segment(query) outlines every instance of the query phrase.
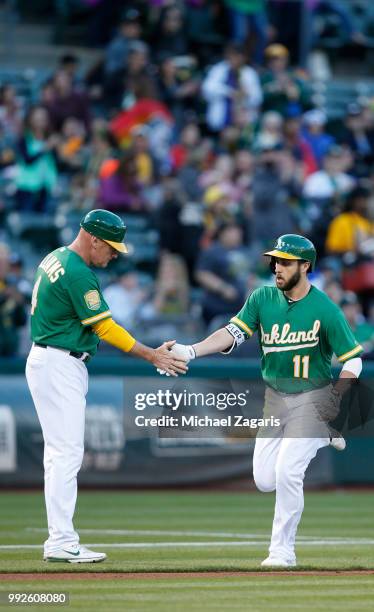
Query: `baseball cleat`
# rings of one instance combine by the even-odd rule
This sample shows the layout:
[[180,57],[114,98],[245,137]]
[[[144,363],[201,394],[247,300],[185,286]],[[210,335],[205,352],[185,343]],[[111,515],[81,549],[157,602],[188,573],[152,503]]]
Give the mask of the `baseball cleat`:
[[83,546],[79,545],[79,546],[70,547],[66,548],[67,549],[62,548],[57,551],[46,556],[44,556],[44,561],[51,562],[85,563],[95,563],[103,561],[107,558],[107,554],[93,551]]
[[295,560],[291,561],[287,561],[283,559],[275,557],[270,555],[270,556],[265,559],[261,564],[262,567],[277,568],[283,568],[294,567],[296,566],[296,562]]
[[346,442],[343,436],[333,437],[330,436],[330,446],[331,446],[338,451],[342,451],[345,450],[346,446]]

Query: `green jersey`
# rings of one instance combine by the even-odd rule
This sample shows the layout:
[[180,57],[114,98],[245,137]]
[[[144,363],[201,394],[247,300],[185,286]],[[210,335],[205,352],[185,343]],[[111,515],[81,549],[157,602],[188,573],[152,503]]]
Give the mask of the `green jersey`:
[[66,247],[62,247],[54,251],[45,257],[38,267],[32,297],[31,320],[32,341],[46,345],[78,352],[87,352],[93,356],[96,352],[99,339],[91,327],[95,323],[111,316],[111,312],[101,293],[97,277],[78,254]]
[[240,312],[230,320],[230,324],[234,326],[233,334],[238,340],[241,333],[244,339],[249,337],[258,330],[261,353],[261,369],[264,381],[277,391],[288,393],[299,393],[323,386],[331,381],[331,360],[334,353],[337,357],[340,363],[359,355],[363,350],[356,340],[341,310],[322,292],[313,286],[303,299],[296,301],[289,300],[285,294],[276,287],[266,286],[256,290],[249,296]]

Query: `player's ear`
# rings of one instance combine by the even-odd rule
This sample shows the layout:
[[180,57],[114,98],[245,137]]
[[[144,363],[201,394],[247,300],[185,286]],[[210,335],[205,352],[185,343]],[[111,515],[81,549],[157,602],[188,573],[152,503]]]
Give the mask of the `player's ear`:
[[311,271],[311,263],[307,261],[303,261],[302,264],[303,268],[307,274],[308,273]]

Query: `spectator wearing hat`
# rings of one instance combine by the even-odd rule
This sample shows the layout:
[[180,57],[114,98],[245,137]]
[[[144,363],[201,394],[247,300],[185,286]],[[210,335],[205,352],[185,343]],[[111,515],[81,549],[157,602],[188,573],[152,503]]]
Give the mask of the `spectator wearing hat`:
[[246,64],[246,57],[243,49],[240,45],[230,43],[225,50],[225,59],[212,66],[202,84],[202,92],[207,104],[207,112],[206,119],[209,129],[214,132],[218,132],[235,122],[235,114],[245,111],[247,118],[247,123],[253,122],[256,117],[262,101],[262,94],[260,82],[256,71]]
[[344,211],[335,217],[330,224],[328,228],[326,243],[326,250],[332,254],[343,255],[348,252],[359,253],[366,241],[374,238],[374,223],[371,218],[369,208],[371,194],[366,188],[360,187],[356,187],[351,193],[347,201]]
[[303,137],[309,144],[319,168],[321,168],[324,158],[327,153],[335,143],[335,138],[325,131],[325,127],[327,122],[327,118],[324,112],[318,109],[314,109],[305,113],[303,119],[304,126],[302,133]]
[[123,14],[120,22],[118,31],[116,35],[110,42],[105,51],[105,58],[104,69],[106,77],[111,77],[123,69],[127,62],[131,42],[140,39],[142,34],[142,30],[140,20],[140,14],[138,10],[134,8],[128,8]]
[[368,124],[367,117],[365,113],[365,109],[358,103],[352,103],[348,105],[344,125],[345,128],[340,139],[341,143],[346,145],[350,148],[354,155],[354,162],[353,171],[356,176],[360,178],[369,176],[374,160],[374,130]]
[[306,79],[290,70],[288,66],[289,62],[289,54],[288,50],[284,45],[278,44],[272,44],[265,49],[265,56],[267,67],[261,79],[264,97],[263,106],[264,111],[270,110],[277,111],[285,116],[290,109],[305,110],[310,107],[311,95]]
[[264,51],[267,41],[267,32],[268,24],[264,0],[223,0],[228,12],[231,39],[240,44],[248,43],[248,38],[254,33],[256,39],[254,51],[254,60],[257,65],[262,64]]

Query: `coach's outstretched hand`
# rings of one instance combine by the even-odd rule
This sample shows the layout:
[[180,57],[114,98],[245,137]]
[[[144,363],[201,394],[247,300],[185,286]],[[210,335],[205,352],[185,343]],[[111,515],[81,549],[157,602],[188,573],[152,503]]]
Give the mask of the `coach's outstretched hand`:
[[[185,345],[176,343],[173,344],[171,349],[169,349],[177,358],[185,360],[186,365],[190,360],[195,359],[196,355],[194,348],[190,345]],[[157,370],[160,375],[164,375],[168,376],[169,374],[165,369],[159,368]]]
[[153,364],[157,369],[158,371],[170,376],[178,376],[178,374],[185,374],[188,370],[187,363],[188,359],[179,352],[174,351],[174,345],[178,346],[175,340],[164,342],[161,346],[154,350]]

